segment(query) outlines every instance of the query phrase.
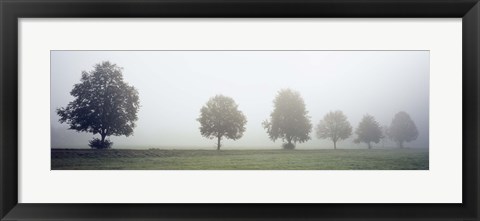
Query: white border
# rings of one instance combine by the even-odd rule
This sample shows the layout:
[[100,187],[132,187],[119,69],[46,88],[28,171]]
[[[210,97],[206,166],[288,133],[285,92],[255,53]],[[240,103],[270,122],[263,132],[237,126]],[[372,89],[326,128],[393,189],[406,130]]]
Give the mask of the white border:
[[[462,203],[462,150],[462,82],[461,19],[29,19],[19,19],[19,203],[26,203]],[[69,50],[272,50],[430,50],[431,58],[430,104],[430,170],[426,171],[50,171],[49,72],[50,50]]]

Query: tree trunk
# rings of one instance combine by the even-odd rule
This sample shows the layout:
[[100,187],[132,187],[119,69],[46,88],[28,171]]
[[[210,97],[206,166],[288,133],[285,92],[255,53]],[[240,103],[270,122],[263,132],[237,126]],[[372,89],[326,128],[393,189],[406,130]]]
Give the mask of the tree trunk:
[[103,133],[101,135],[101,143],[102,149],[105,148],[105,139],[106,135],[107,134]]
[[370,141],[368,144],[368,149],[371,149],[372,147]]
[[334,145],[334,149],[338,149],[336,147],[336,141],[333,141]]
[[401,141],[397,142],[399,143],[399,147],[401,148],[405,147],[403,145],[403,142]]
[[220,150],[221,144],[221,136],[219,136],[217,137],[218,141],[217,146],[217,150]]

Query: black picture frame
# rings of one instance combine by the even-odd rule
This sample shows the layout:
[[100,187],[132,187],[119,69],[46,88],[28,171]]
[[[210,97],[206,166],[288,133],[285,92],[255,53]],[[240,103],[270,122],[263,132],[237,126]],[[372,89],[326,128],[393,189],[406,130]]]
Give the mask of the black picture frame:
[[[0,0],[1,30],[0,119],[0,178],[0,220],[185,220],[189,219],[206,220],[352,220],[479,220],[479,142],[478,138],[479,114],[479,98],[480,6],[477,0],[145,0],[141,1],[129,0],[108,1],[80,0]],[[297,17],[400,18],[438,18],[451,17],[462,18],[463,64],[462,82],[463,122],[463,171],[463,203],[459,204],[28,204],[18,203],[18,26],[17,19],[22,18],[46,18],[56,18],[185,17],[205,17],[220,18],[233,17],[288,18]]]

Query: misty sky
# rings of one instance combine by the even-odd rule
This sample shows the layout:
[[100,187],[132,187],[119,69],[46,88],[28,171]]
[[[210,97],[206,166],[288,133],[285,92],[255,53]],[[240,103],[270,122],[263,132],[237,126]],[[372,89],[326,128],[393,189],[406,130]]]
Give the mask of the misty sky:
[[[298,91],[304,99],[314,128],[328,111],[342,110],[355,130],[363,115],[371,113],[381,125],[389,125],[397,111],[407,111],[417,126],[420,135],[416,141],[404,145],[408,147],[428,148],[429,120],[429,51],[423,51],[51,51],[51,127],[53,148],[88,148],[88,142],[95,136],[89,133],[67,130],[68,125],[59,123],[55,110],[60,107],[64,107],[75,98],[69,94],[75,84],[80,82],[81,71],[92,71],[94,65],[103,61],[109,61],[123,68],[124,80],[138,89],[141,104],[137,124],[133,136],[109,137],[114,143],[113,148],[173,148],[216,149],[216,141],[200,136],[198,120],[200,109],[213,95],[220,94],[232,97],[247,118],[246,132],[242,138],[236,141],[224,140],[222,149],[261,148],[281,148],[281,140],[271,141],[261,124],[270,114],[273,108],[273,100],[280,89],[288,88]],[[297,145],[297,149],[308,148],[333,148],[333,143],[328,140],[318,140],[313,128],[310,141]],[[349,139],[337,143],[337,148],[366,148],[366,144],[355,144],[351,141],[356,137],[354,132]],[[391,142],[386,142],[385,147],[396,146]],[[383,146],[375,143],[374,148]]]

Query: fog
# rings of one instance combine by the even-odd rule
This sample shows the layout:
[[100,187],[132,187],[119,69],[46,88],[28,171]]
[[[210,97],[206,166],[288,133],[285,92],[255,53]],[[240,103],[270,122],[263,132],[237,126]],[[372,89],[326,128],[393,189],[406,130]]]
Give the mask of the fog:
[[[124,81],[138,89],[140,100],[137,125],[132,136],[108,137],[114,143],[113,148],[121,148],[216,149],[216,141],[205,138],[200,135],[198,118],[202,107],[210,97],[220,94],[233,98],[247,119],[246,130],[242,138],[235,141],[225,139],[222,143],[222,149],[281,148],[282,140],[271,141],[261,123],[268,118],[273,109],[273,100],[280,89],[290,88],[299,92],[304,99],[313,127],[310,140],[305,143],[297,144],[297,149],[325,148],[332,149],[334,144],[329,140],[320,140],[316,137],[314,128],[327,112],[338,110],[343,111],[353,128],[353,135],[346,140],[337,142],[337,148],[366,148],[365,144],[354,144],[353,140],[356,136],[354,132],[361,118],[367,113],[374,116],[381,125],[390,125],[395,114],[400,111],[406,111],[416,124],[419,134],[418,139],[404,145],[407,147],[428,148],[429,142],[429,51],[424,51],[51,51],[51,135],[52,148],[89,148],[88,141],[99,136],[90,133],[68,130],[68,125],[58,123],[59,117],[54,110],[60,107],[64,107],[74,99],[70,94],[74,84],[80,82],[81,71],[92,71],[94,65],[103,61],[109,61],[123,68]],[[390,148],[395,146],[394,142],[388,141],[383,144],[374,144],[374,148]]]

